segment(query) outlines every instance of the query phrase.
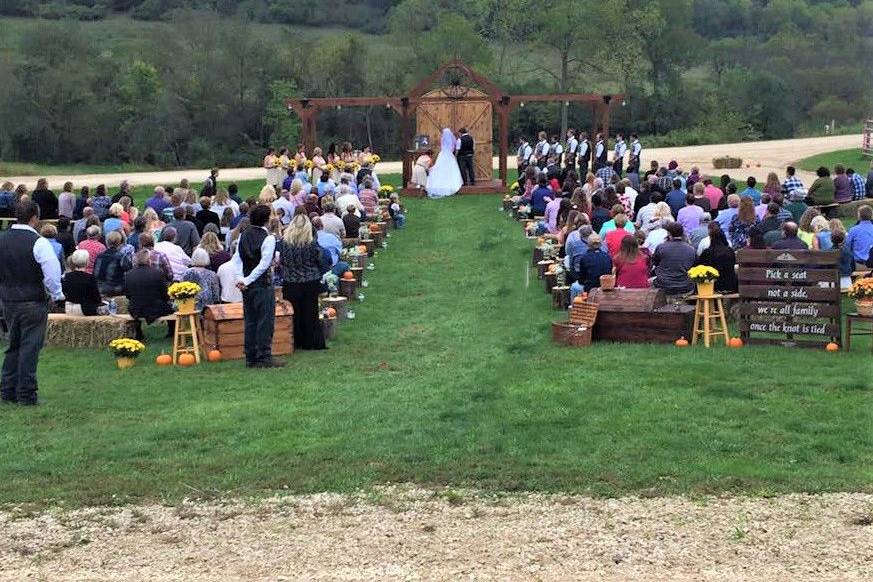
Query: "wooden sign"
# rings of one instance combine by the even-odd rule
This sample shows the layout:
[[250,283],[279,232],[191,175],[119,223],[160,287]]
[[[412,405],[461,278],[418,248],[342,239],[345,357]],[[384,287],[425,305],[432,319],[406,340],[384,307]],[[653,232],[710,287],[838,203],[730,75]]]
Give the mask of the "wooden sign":
[[824,347],[828,342],[841,342],[841,298],[839,280],[839,253],[833,251],[761,250],[743,249],[737,253],[740,303],[740,327],[741,337],[745,343],[811,347]]

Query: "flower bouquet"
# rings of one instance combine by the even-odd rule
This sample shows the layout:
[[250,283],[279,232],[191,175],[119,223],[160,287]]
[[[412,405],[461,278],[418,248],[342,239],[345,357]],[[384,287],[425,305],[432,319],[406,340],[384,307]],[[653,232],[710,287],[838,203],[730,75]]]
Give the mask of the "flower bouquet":
[[388,198],[395,190],[392,185],[383,185],[379,188],[378,195],[381,198]]
[[168,295],[177,302],[177,308],[179,313],[193,313],[195,309],[196,298],[203,289],[197,284],[192,282],[178,282],[171,285],[168,290]]
[[109,347],[113,352],[119,369],[126,369],[133,366],[137,357],[145,350],[145,345],[141,342],[137,340],[129,338],[119,338],[109,342]]
[[323,277],[323,282],[327,287],[329,296],[334,297],[337,295],[339,287],[339,278],[336,274],[329,270]]
[[873,278],[867,277],[858,280],[852,284],[847,293],[849,297],[855,299],[858,314],[864,316],[873,316]]
[[304,167],[307,171],[311,171],[312,170],[314,166],[314,162],[311,160],[306,160],[304,163]]
[[719,272],[715,268],[705,265],[699,265],[689,269],[688,274],[689,278],[697,284],[698,295],[702,297],[712,297],[714,294],[714,282],[719,276]]
[[381,161],[381,157],[379,155],[375,154],[371,154],[369,160],[371,165],[375,166],[374,165]]

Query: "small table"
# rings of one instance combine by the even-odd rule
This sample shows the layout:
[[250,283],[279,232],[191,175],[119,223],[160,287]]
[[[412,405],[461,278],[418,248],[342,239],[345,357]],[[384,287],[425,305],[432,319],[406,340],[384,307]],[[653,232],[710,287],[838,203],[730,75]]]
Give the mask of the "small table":
[[713,339],[720,336],[724,338],[725,345],[729,345],[729,334],[723,302],[723,296],[719,294],[709,296],[694,295],[688,298],[696,300],[691,343],[696,346],[699,335],[703,337],[705,347],[709,348]]
[[[860,336],[873,336],[873,316],[866,316],[855,313],[850,313],[846,315],[847,327],[847,331],[846,340],[844,346],[847,351],[851,349],[851,338],[853,335]],[[853,323],[866,323],[871,325],[870,329],[857,331],[853,332]],[[873,352],[873,346],[871,346],[871,352]]]

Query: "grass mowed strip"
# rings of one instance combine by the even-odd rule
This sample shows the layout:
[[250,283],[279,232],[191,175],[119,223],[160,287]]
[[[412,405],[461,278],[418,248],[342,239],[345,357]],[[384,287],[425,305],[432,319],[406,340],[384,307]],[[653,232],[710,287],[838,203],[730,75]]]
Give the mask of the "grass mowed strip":
[[526,286],[531,247],[516,223],[497,213],[498,196],[471,196],[436,201],[408,200],[410,228],[395,233],[377,258],[355,320],[343,323],[329,351],[293,355],[287,369],[247,371],[239,361],[204,365],[192,369],[156,368],[152,358],[170,345],[151,329],[147,352],[133,370],[117,371],[109,351],[46,348],[40,365],[41,393],[47,404],[35,409],[0,407],[0,503],[60,500],[72,505],[275,492],[347,491],[389,481],[503,490],[566,491],[598,495],[687,493],[870,490],[873,477],[873,396],[869,343],[860,342],[849,355],[775,347],[703,350],[666,346],[598,344],[582,349],[555,347],[550,341],[549,321],[559,318],[535,275]]
[[833,151],[813,156],[801,160],[796,164],[801,169],[814,172],[820,167],[824,166],[832,172],[835,165],[841,164],[846,168],[852,168],[861,175],[866,176],[871,164],[872,158],[863,154],[860,148],[854,148],[850,149]]

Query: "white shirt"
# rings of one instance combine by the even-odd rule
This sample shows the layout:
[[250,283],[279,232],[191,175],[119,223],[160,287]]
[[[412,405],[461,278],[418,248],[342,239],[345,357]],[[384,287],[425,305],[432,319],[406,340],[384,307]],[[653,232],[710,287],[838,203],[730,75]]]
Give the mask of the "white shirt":
[[659,227],[649,233],[645,240],[643,247],[649,249],[653,253],[659,245],[665,241],[670,236],[666,229]]
[[575,137],[571,137],[567,142],[568,154],[572,154],[576,153],[579,143]]
[[633,188],[629,186],[625,186],[625,195],[629,202],[631,209],[634,207],[636,198],[638,196],[638,192]]
[[595,158],[598,158],[603,154],[604,150],[604,145],[602,141],[600,141],[596,143],[595,152]]
[[528,162],[533,152],[531,147],[528,142],[524,142],[517,150],[517,156],[520,162]]
[[[34,260],[39,264],[43,273],[43,283],[46,289],[53,300],[59,301],[64,299],[61,284],[61,266],[57,255],[54,251],[50,242],[45,238],[40,236],[35,242],[32,251]],[[37,231],[28,225],[23,225],[13,224],[11,229],[28,231],[38,235]]]
[[336,199],[336,207],[341,210],[341,215],[344,216],[348,213],[347,207],[351,205],[355,207],[357,216],[361,216],[366,212],[359,198],[353,194],[345,194]]
[[588,153],[589,145],[589,141],[585,140],[579,143],[579,155],[580,157],[584,157]]
[[614,147],[614,154],[617,160],[623,158],[627,151],[627,146],[623,140],[621,141],[617,141]]
[[154,250],[165,254],[169,260],[173,276],[174,281],[181,281],[184,273],[191,264],[191,259],[181,247],[172,242],[162,241],[154,244]]
[[230,208],[232,212],[234,217],[239,216],[239,205],[234,201],[229,198],[226,204],[213,204],[210,209],[218,215],[220,222],[223,217],[225,209]]
[[265,227],[260,227],[268,233],[261,246],[261,257],[258,263],[253,269],[247,277],[243,277],[243,264],[239,252],[239,245],[231,260],[237,270],[238,277],[237,282],[241,282],[248,287],[261,276],[270,266],[274,258],[276,247],[276,240]]
[[277,210],[282,209],[284,213],[280,220],[283,225],[289,225],[293,216],[296,206],[294,203],[283,195],[276,199],[272,204],[272,208]]
[[227,261],[220,266],[217,271],[217,276],[219,280],[221,290],[220,299],[225,302],[232,303],[239,303],[243,301],[242,293],[236,286],[237,281],[242,278],[242,273],[233,261]]
[[547,155],[549,150],[549,145],[548,141],[544,140],[537,143],[536,150],[537,157],[543,157]]
[[344,224],[340,217],[332,212],[326,212],[322,217],[323,230],[335,236],[340,240],[346,237],[346,233]]
[[648,223],[656,208],[658,204],[650,202],[641,208],[637,214],[636,219],[636,224],[639,228]]
[[642,148],[641,144],[638,140],[634,140],[631,145],[631,152],[634,157],[639,157]]

